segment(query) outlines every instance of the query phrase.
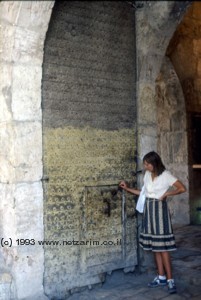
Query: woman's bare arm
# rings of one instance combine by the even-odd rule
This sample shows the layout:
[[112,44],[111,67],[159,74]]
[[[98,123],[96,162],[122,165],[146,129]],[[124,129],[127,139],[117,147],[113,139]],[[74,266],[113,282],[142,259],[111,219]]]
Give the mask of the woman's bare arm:
[[164,194],[159,200],[162,200],[169,196],[172,196],[180,194],[186,192],[186,189],[182,182],[181,183],[178,179],[173,185],[174,189],[166,192]]

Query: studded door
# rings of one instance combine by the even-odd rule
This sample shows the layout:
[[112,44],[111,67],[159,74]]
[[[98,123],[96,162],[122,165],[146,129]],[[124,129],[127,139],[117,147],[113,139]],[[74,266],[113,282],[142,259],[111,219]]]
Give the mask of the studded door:
[[45,262],[44,283],[46,294],[57,299],[65,298],[69,292],[80,287],[97,283],[103,281],[106,273],[116,269],[134,267],[137,262],[136,251],[136,237],[135,206],[133,197],[128,194],[124,194],[117,188],[121,179],[132,181],[131,173],[135,168],[134,155],[136,147],[135,138],[135,54],[134,31],[134,10],[126,1],[79,1],[56,1],[54,7],[45,43],[44,54],[42,92],[43,124],[43,153],[44,173],[43,177],[44,195],[44,221],[46,246],[44,246]]
[[85,207],[85,213],[83,217],[83,222],[82,237],[86,244],[85,251],[82,252],[82,256],[85,262],[84,266],[86,270],[91,267],[96,270],[95,266],[98,266],[99,272],[108,272],[120,268],[124,268],[134,266],[136,263],[136,241],[135,237],[136,225],[134,200],[132,196],[126,195],[124,192],[120,191],[117,185],[102,185],[98,186],[91,186],[85,187],[85,192],[83,204]]

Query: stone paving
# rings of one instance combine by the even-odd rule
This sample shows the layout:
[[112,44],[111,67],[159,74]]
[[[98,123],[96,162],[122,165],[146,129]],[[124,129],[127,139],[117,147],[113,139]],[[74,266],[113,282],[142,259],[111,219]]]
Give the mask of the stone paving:
[[184,299],[197,300],[201,300],[201,225],[191,225],[175,229],[174,231],[177,244],[178,250],[172,253],[173,272],[177,287],[177,294],[168,295],[167,287],[148,288],[147,283],[152,280],[155,274],[153,269],[148,272],[144,273],[135,272],[126,274],[121,270],[114,271],[111,275],[107,275],[105,283],[101,286],[101,285],[93,287],[91,290],[86,289],[82,292],[71,295],[67,300],[98,300],[102,299],[115,300],[121,299],[122,300],[129,300],[133,299],[140,300],[151,299],[180,300]]

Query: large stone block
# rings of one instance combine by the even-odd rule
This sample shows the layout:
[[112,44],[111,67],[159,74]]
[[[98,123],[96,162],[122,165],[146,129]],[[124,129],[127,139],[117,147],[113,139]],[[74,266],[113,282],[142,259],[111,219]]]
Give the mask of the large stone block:
[[41,122],[22,122],[16,124],[15,129],[15,135],[12,147],[14,150],[14,160],[15,174],[15,178],[17,182],[24,181],[22,182],[29,181],[31,182],[40,180],[42,176],[42,139]]
[[42,71],[41,67],[31,66],[18,65],[13,68],[12,98],[12,108],[13,116],[14,120],[21,121],[26,121],[26,120],[30,121],[41,120],[41,85]]
[[9,184],[2,184],[1,182],[0,187],[0,199],[2,216],[1,223],[2,228],[1,226],[2,237],[6,239],[9,238],[15,239],[16,237],[15,232],[16,234],[15,217],[14,219],[15,214],[14,205],[15,207],[15,202],[14,195],[15,185]]
[[50,17],[52,10],[55,1],[25,1],[20,7],[18,11],[18,15],[16,19],[15,18],[15,23],[17,26],[26,28],[32,30],[38,31],[44,33],[46,33],[48,22],[49,24]]
[[42,140],[41,123],[35,122],[24,122],[20,123],[15,123],[7,124],[0,128],[1,137],[0,144],[1,145],[0,160],[1,161],[0,168],[1,172],[0,173],[1,182],[7,183],[11,182],[20,181],[36,181],[41,179],[42,175]]
[[146,53],[146,55],[138,57],[139,62],[138,69],[138,78],[139,78],[141,82],[150,83],[154,82],[158,74],[160,65],[161,65],[163,58],[159,53],[150,53],[148,56]]
[[[40,32],[33,31],[26,28],[19,27],[15,27],[15,38],[11,57],[13,62],[27,64],[37,66],[37,65],[41,66],[42,65],[43,55],[43,49],[44,41],[43,37]],[[28,76],[24,78],[28,79]]]
[[10,121],[12,118],[12,111],[11,107],[12,99],[12,66],[9,64],[1,62],[0,70],[1,74],[0,87],[0,104],[1,102],[0,109],[0,124],[3,123]]
[[42,201],[43,197],[42,182],[36,182],[34,183],[25,183],[17,184],[15,188],[14,195],[15,202],[14,203],[16,228],[16,232],[17,238],[21,239],[28,239],[43,240],[43,203]]
[[12,278],[10,274],[8,273],[0,273],[0,300],[9,300],[11,296],[11,286]]
[[[30,296],[30,299],[38,299],[34,296],[37,294],[43,294],[43,275],[44,267],[43,263],[44,263],[43,251],[40,247],[40,250],[33,246],[33,250],[30,252],[23,250],[24,253],[21,253],[21,251],[17,251],[15,258],[14,264],[12,270],[14,279],[15,279],[17,299],[26,299]],[[26,246],[20,246],[23,247],[28,247]]]
[[187,164],[187,160],[185,160],[187,148],[187,136],[185,131],[183,132],[176,132],[172,134],[172,144],[174,156],[174,162],[177,163],[181,163],[185,161]]
[[12,124],[6,123],[0,127],[0,155],[0,179],[2,183],[6,183],[13,182],[15,178],[15,176],[14,157],[15,157],[13,145],[14,141],[14,132]]
[[[1,44],[0,49],[1,47],[0,58],[2,64],[2,61],[11,62],[12,60],[12,54],[14,45],[15,27],[12,26],[7,24],[2,24],[0,27],[0,32]],[[4,80],[3,76],[2,79]]]
[[1,22],[3,23],[7,23],[13,25],[18,17],[20,9],[22,5],[22,2],[20,1],[10,1],[8,4],[7,1],[1,1],[0,6],[0,14]]
[[156,109],[155,92],[152,86],[148,85],[142,83],[140,86],[140,91],[138,107],[138,117],[139,123],[144,124],[156,123]]
[[6,23],[10,23],[11,25],[28,28],[32,30],[36,30],[36,31],[40,30],[46,32],[52,10],[53,4],[54,6],[54,1],[40,1],[42,2],[34,1],[36,2],[30,1],[2,1],[0,5],[0,10],[1,12],[0,17],[2,22]]
[[151,136],[142,135],[141,137],[140,135],[140,139],[139,143],[140,141],[139,149],[141,158],[143,158],[144,155],[151,151],[157,151],[157,137]]

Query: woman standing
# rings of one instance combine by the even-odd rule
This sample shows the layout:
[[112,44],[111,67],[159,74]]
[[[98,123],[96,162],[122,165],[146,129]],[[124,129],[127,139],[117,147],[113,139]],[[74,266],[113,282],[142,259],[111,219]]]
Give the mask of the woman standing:
[[[156,287],[168,284],[168,289],[169,293],[176,293],[176,286],[172,274],[171,259],[169,251],[176,250],[175,239],[173,233],[170,217],[166,200],[167,196],[172,196],[186,192],[186,189],[183,184],[168,171],[166,169],[160,157],[156,152],[152,151],[144,156],[143,161],[145,170],[143,191],[146,197],[143,214],[142,229],[140,236],[140,246],[145,250],[150,250],[154,252],[155,260],[158,272],[158,276],[153,281],[148,284],[149,287]],[[129,188],[125,182],[121,180],[120,187],[129,192],[136,195],[140,195],[140,190]],[[169,189],[172,185],[173,189]]]

